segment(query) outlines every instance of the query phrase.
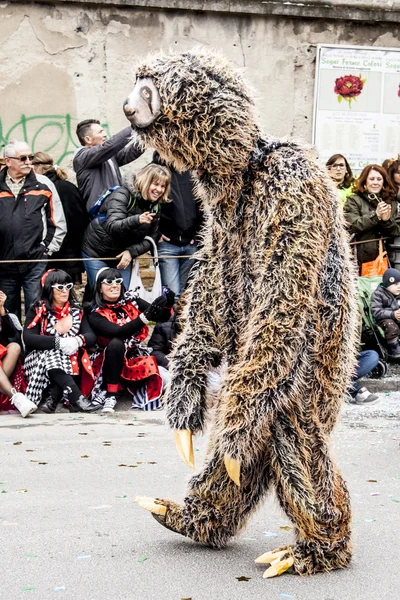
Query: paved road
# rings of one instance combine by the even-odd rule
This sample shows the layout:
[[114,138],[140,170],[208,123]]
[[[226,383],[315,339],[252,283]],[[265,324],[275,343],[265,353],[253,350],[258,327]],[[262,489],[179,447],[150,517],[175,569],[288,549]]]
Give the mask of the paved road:
[[[350,409],[334,435],[334,450],[352,494],[355,556],[352,566],[348,570],[304,578],[288,574],[272,580],[262,580],[263,568],[254,564],[253,559],[263,552],[291,541],[293,531],[284,529],[290,524],[272,496],[252,518],[246,530],[223,552],[201,547],[161,527],[133,502],[136,495],[162,495],[178,500],[182,498],[189,473],[176,455],[170,432],[164,424],[162,413],[145,414],[122,412],[110,417],[94,415],[38,414],[24,421],[15,415],[0,416],[0,503],[0,600],[45,600],[55,598],[67,600],[257,600],[291,598],[299,600],[386,600],[399,598],[400,463],[399,458],[400,420],[381,418],[360,418]],[[200,466],[206,438],[196,442],[196,461]],[[237,581],[244,576],[249,581]]]

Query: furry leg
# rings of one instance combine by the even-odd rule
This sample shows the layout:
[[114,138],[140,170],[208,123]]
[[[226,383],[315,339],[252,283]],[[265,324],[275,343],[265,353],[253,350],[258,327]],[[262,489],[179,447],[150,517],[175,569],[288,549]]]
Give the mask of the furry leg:
[[246,523],[251,513],[258,505],[267,492],[271,481],[269,463],[269,458],[266,451],[254,459],[241,473],[241,484],[240,488],[231,480],[226,470],[222,456],[214,451],[202,472],[191,479],[187,495],[182,506],[165,499],[159,498],[153,502],[166,506],[166,516],[155,516],[157,520],[166,527],[176,532],[184,535],[202,544],[217,548],[223,548],[228,542]]
[[282,416],[272,429],[272,468],[275,474],[277,495],[284,510],[296,526],[296,543],[292,549],[295,572],[301,575],[307,575],[322,571],[327,571],[348,566],[352,556],[350,533],[351,511],[348,491],[338,469],[330,458],[326,438],[321,425],[315,421],[307,434],[299,435],[299,429],[295,427],[288,417]]

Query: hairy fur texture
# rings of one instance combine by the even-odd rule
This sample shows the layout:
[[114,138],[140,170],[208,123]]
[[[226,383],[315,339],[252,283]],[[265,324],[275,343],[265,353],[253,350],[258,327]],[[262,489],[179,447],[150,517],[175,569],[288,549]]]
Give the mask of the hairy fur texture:
[[[162,113],[152,126],[137,133],[167,161],[182,170],[199,168],[204,170],[196,185],[207,214],[203,249],[188,291],[185,326],[173,350],[170,385],[167,400],[167,416],[171,427],[199,432],[205,428],[207,373],[210,367],[227,360],[227,369],[215,411],[207,460],[202,472],[192,478],[183,507],[167,500],[166,525],[201,543],[220,548],[240,530],[271,488],[275,489],[282,508],[295,525],[294,570],[301,575],[347,566],[351,559],[349,494],[329,451],[329,434],[335,423],[355,364],[356,318],[355,293],[349,249],[335,193],[326,173],[313,160],[310,153],[294,144],[262,137],[253,118],[252,103],[242,81],[221,58],[202,51],[156,58],[138,68],[137,77],[151,77],[161,95]],[[240,489],[228,477],[223,461],[224,453],[241,461],[241,485]]]

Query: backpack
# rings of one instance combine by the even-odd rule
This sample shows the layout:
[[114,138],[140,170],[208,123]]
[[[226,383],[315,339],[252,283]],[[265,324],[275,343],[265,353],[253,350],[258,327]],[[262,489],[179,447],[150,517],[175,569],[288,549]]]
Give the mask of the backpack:
[[100,223],[106,222],[107,217],[107,213],[100,214],[100,209],[104,201],[108,198],[110,194],[120,187],[119,184],[108,189],[101,195],[100,195],[95,203],[88,211],[89,219],[91,220],[98,219]]

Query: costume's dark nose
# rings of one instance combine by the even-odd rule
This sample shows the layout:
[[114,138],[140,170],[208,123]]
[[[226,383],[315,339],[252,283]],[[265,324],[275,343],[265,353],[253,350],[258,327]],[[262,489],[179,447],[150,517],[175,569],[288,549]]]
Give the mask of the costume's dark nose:
[[135,110],[130,107],[130,102],[128,97],[123,104],[123,109],[126,116],[132,116],[135,114]]

